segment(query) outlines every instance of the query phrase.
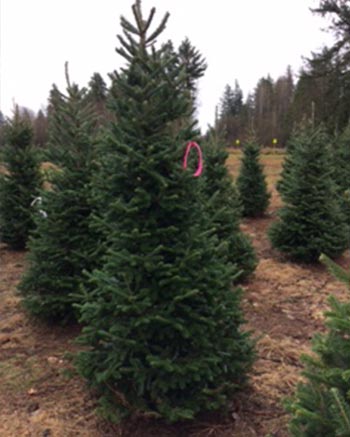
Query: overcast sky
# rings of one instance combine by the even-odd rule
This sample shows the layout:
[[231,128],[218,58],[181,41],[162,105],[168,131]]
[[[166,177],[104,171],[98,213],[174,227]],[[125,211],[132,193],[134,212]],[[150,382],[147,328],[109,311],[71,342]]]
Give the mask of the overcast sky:
[[[147,0],[142,1],[144,15],[154,5],[157,10],[157,24],[166,11],[171,12],[168,26],[159,41],[172,40],[177,48],[186,35],[207,60],[208,66],[205,76],[200,82],[198,118],[203,129],[214,122],[215,107],[218,103],[227,82],[233,86],[236,78],[244,92],[244,97],[253,89],[260,78],[269,74],[275,79],[284,73],[289,63],[296,74],[302,65],[302,56],[307,56],[331,40],[331,36],[320,29],[327,26],[325,20],[312,14],[308,8],[318,6],[318,0]],[[131,7],[133,0],[0,0],[0,109],[6,116],[10,116],[14,103],[31,108],[35,111],[46,105],[49,92],[53,83],[57,84],[62,91],[65,87],[64,64],[68,60],[71,80],[85,86],[94,72],[99,72],[108,83],[108,73],[120,67],[122,60],[115,50],[117,43],[116,34],[120,33],[119,16],[124,15],[128,18],[132,18]]]

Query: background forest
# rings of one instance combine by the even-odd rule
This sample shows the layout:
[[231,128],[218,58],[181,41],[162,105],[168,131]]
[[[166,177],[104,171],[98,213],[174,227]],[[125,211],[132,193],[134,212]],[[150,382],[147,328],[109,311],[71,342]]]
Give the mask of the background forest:
[[[216,107],[214,130],[219,131],[227,146],[239,147],[253,129],[259,142],[263,146],[284,147],[294,129],[302,120],[312,118],[316,124],[323,122],[330,134],[341,132],[347,124],[350,113],[350,85],[349,54],[350,50],[348,8],[347,2],[322,1],[320,6],[312,11],[316,15],[327,16],[331,18],[329,31],[334,35],[335,41],[333,46],[324,48],[304,59],[304,65],[300,71],[293,71],[289,65],[283,74],[275,80],[268,75],[259,79],[254,89],[244,96],[240,84],[240,78],[235,78],[235,71],[232,72],[232,82],[227,84],[222,92],[222,96]],[[188,71],[194,81],[204,75],[206,68],[205,58],[191,44],[187,38],[176,51],[169,41],[169,49],[177,53],[179,61],[187,64]],[[95,103],[97,111],[102,115],[108,112],[108,100],[113,88],[113,79],[108,85],[100,73],[94,72],[87,87],[89,99]],[[48,135],[47,130],[50,105],[45,109],[39,110],[37,114],[29,108],[19,106],[22,116],[31,121],[34,131],[34,143],[41,148],[46,147]],[[6,120],[0,110],[0,146],[4,143],[2,131]],[[192,89],[194,97],[197,90]]]

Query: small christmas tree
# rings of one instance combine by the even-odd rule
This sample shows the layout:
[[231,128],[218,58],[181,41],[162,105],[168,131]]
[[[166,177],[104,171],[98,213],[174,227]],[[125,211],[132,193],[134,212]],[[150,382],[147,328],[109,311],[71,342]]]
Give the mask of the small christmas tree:
[[256,269],[257,261],[253,247],[248,237],[241,231],[239,227],[241,216],[241,206],[238,197],[238,193],[225,165],[228,155],[227,151],[223,147],[219,145],[219,141],[213,137],[207,143],[204,152],[206,165],[203,180],[203,188],[204,194],[207,199],[206,210],[211,220],[220,241],[227,243],[227,257],[230,263],[234,264],[237,269],[237,276],[234,281],[244,280]]
[[242,205],[242,212],[244,217],[258,217],[264,214],[269,204],[270,195],[267,190],[267,185],[262,165],[259,161],[260,149],[253,137],[252,137],[245,145],[243,149],[243,155],[239,174],[237,180],[237,188],[239,193],[239,197]]
[[[305,367],[303,374],[307,380],[298,386],[295,398],[286,403],[287,410],[293,414],[290,423],[291,435],[299,437],[321,437],[350,436],[350,430],[350,327],[350,302],[341,302],[334,297],[330,297],[329,302],[332,309],[326,313],[326,324],[329,331],[325,334],[315,336],[313,340],[313,350],[317,356],[302,356]],[[326,263],[332,273],[350,288],[350,274],[328,258],[323,255],[321,260]]]
[[336,183],[341,207],[344,214],[346,223],[348,227],[348,244],[350,244],[350,123],[344,131],[343,131],[335,145],[334,158],[335,164],[334,179]]
[[[286,152],[282,165],[282,169],[279,180],[277,181],[276,188],[280,194],[282,198],[286,199],[286,196],[288,196],[288,184],[290,183],[289,174],[293,168],[295,164],[294,163],[294,152],[295,148],[294,146],[300,142],[303,142],[303,134],[304,128],[301,124],[301,126],[293,131],[287,143]],[[298,157],[296,157],[297,163],[298,161]]]
[[98,244],[89,226],[91,210],[90,199],[90,180],[94,165],[94,154],[92,134],[95,124],[92,107],[86,105],[86,91],[68,83],[67,97],[56,89],[51,95],[51,106],[49,138],[50,156],[52,162],[58,166],[58,170],[52,175],[50,182],[51,188],[41,193],[41,205],[36,217],[37,228],[29,244],[29,266],[22,279],[19,288],[23,295],[24,306],[35,316],[51,321],[63,323],[76,319],[76,310],[72,304],[77,301],[75,296],[85,279],[83,271],[92,269],[94,245]]
[[21,116],[18,106],[16,107],[13,118],[8,123],[5,128],[6,145],[4,148],[1,160],[5,168],[5,173],[0,175],[0,239],[12,249],[24,249],[30,233],[34,227],[31,204],[37,196],[41,186],[42,180],[40,172],[40,166],[37,155],[32,146],[33,132],[31,124],[26,118]]
[[[92,273],[90,287],[80,308],[85,327],[79,341],[88,348],[78,355],[76,362],[79,371],[97,392],[103,414],[116,421],[122,414],[143,413],[173,421],[192,418],[199,411],[216,409],[225,404],[230,395],[242,385],[252,361],[252,347],[248,333],[241,331],[242,316],[239,308],[240,292],[230,289],[234,268],[227,262],[222,245],[214,235],[202,208],[198,178],[182,168],[184,146],[193,133],[190,125],[184,126],[192,103],[183,93],[183,74],[167,67],[168,57],[154,47],[155,40],[165,27],[168,13],[154,31],[150,31],[155,8],[145,20],[141,12],[141,1],[133,5],[135,25],[122,17],[123,37],[118,37],[122,47],[117,50],[128,62],[122,74],[114,76],[119,93],[113,105],[117,121],[105,137],[110,168],[119,170],[110,172],[105,165],[101,165],[99,183],[105,178],[107,193],[103,194],[102,184],[95,193],[100,192],[106,210],[102,217],[108,233],[108,248],[102,267]],[[180,128],[173,129],[179,117],[183,119]]]
[[281,194],[284,205],[278,213],[280,219],[274,223],[269,230],[269,234],[272,245],[293,260],[312,263],[317,261],[322,252],[331,257],[335,257],[341,254],[347,246],[348,236],[344,218],[337,200],[335,185],[332,178],[331,154],[328,145],[328,138],[321,127],[315,128],[307,125],[296,137],[297,141],[293,141],[292,156],[286,172],[285,170]]

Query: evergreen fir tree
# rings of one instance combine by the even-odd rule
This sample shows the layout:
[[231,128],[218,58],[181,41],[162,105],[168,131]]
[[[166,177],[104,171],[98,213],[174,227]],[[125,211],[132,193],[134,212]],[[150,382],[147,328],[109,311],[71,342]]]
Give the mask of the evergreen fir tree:
[[[342,436],[346,437],[350,435],[350,344],[349,340],[350,334],[350,301],[341,302],[333,296],[329,298],[331,310],[326,313],[326,324],[329,330],[325,335],[317,334],[313,340],[313,350],[317,356],[302,356],[305,367],[303,374],[307,380],[299,385],[294,399],[286,402],[287,410],[293,414],[290,423],[291,435],[298,437],[329,437]],[[333,274],[350,288],[350,274],[327,257],[323,255],[321,259],[325,262]]]
[[335,184],[332,179],[332,170],[330,150],[328,146],[328,138],[321,127],[315,128],[309,125],[297,136],[298,142],[294,141],[292,156],[288,169],[284,174],[285,179],[282,185],[283,189],[281,195],[284,205],[279,212],[279,220],[272,225],[269,231],[269,235],[273,246],[292,259],[303,262],[316,262],[322,252],[333,258],[339,255],[346,249],[348,237],[344,219],[337,201]]
[[260,153],[260,149],[255,140],[252,137],[245,145],[243,149],[243,155],[240,169],[237,181],[237,188],[239,193],[239,197],[242,205],[242,212],[244,217],[258,217],[264,214],[269,204],[270,195],[267,190],[267,185],[262,165],[259,161]]
[[243,108],[243,93],[241,89],[237,80],[235,80],[235,86],[234,90],[228,83],[225,87],[223,95],[220,102],[220,118],[231,117],[237,116]]
[[5,118],[2,112],[0,110],[0,127],[3,127],[5,124]]
[[338,141],[336,142],[334,156],[334,179],[336,183],[340,203],[348,229],[348,243],[350,246],[350,123],[339,137]]
[[229,174],[225,164],[228,157],[228,154],[224,147],[219,145],[219,141],[212,137],[207,143],[205,149],[205,161],[206,165],[203,179],[204,183],[204,195],[208,199],[206,209],[216,231],[219,241],[227,242],[228,259],[230,263],[234,264],[237,269],[237,276],[234,281],[244,280],[256,269],[257,261],[253,247],[248,237],[240,230],[241,206],[236,188]]
[[185,75],[185,79],[183,83],[185,84],[185,89],[189,91],[191,95],[192,101],[194,102],[197,89],[197,83],[200,78],[203,77],[207,67],[206,61],[199,51],[192,45],[188,37],[186,37],[179,46],[178,50],[177,59],[180,65],[183,69]]
[[4,132],[6,124],[5,122],[5,118],[3,114],[0,109],[0,152],[4,145]]
[[76,310],[72,304],[77,301],[75,296],[85,279],[83,271],[91,269],[94,245],[98,244],[89,228],[91,210],[90,199],[90,181],[94,163],[94,153],[92,135],[95,125],[95,121],[92,108],[86,105],[86,91],[68,83],[67,96],[57,91],[53,94],[50,103],[54,110],[51,111],[49,133],[49,159],[60,168],[50,178],[51,188],[41,193],[42,203],[36,217],[37,228],[29,244],[29,266],[22,279],[19,288],[23,295],[23,304],[33,315],[49,321],[65,323],[76,319]]
[[87,98],[88,102],[92,104],[95,110],[96,114],[98,118],[98,125],[102,126],[108,122],[107,102],[108,98],[108,89],[106,84],[103,78],[99,73],[95,72],[92,76],[89,82],[89,90],[87,94]]
[[89,82],[89,90],[88,95],[89,99],[91,99],[93,103],[98,104],[105,105],[108,92],[107,86],[104,80],[100,74],[100,73],[95,72],[92,76]]
[[[287,195],[288,189],[288,184],[290,181],[289,174],[291,170],[294,166],[294,153],[293,153],[295,149],[294,145],[299,143],[303,141],[303,133],[305,126],[301,125],[300,124],[299,128],[294,130],[290,138],[288,139],[286,147],[286,152],[284,160],[282,164],[282,170],[280,174],[280,177],[276,184],[276,189],[280,194],[282,198],[285,198],[288,194]],[[298,162],[298,157],[296,159]]]
[[99,182],[106,180],[106,194],[99,186],[95,193],[100,193],[106,210],[102,217],[108,233],[108,249],[101,269],[96,269],[91,276],[91,288],[86,292],[81,307],[81,321],[86,325],[79,341],[88,348],[78,355],[76,362],[79,371],[97,391],[103,413],[112,420],[124,413],[146,413],[172,421],[192,418],[198,411],[216,409],[225,404],[231,393],[242,385],[252,360],[252,346],[248,334],[241,331],[242,316],[239,308],[240,292],[230,288],[234,269],[226,261],[223,248],[214,235],[202,208],[198,179],[181,167],[184,147],[193,133],[190,125],[173,131],[172,125],[179,118],[187,119],[191,102],[184,97],[182,78],[175,70],[173,77],[164,62],[162,51],[154,47],[155,40],[165,27],[168,13],[154,31],[150,31],[155,8],[146,20],[142,17],[140,0],[132,7],[136,24],[121,18],[124,35],[118,38],[122,46],[116,50],[128,61],[123,73],[115,76],[118,82],[119,96],[113,103],[118,123],[114,123],[105,137],[109,166],[101,164]]
[[40,166],[37,155],[32,146],[33,132],[31,124],[21,116],[18,107],[15,110],[13,118],[7,124],[5,130],[6,145],[2,152],[2,162],[5,169],[5,173],[0,175],[0,239],[12,249],[24,249],[30,233],[34,227],[31,204],[38,194],[41,184]]

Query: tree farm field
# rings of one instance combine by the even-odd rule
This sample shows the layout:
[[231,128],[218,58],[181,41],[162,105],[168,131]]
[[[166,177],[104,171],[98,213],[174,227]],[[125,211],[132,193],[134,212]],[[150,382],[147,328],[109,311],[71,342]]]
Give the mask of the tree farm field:
[[[289,262],[272,248],[265,232],[276,218],[276,211],[282,203],[275,188],[284,158],[283,151],[265,148],[260,155],[272,197],[266,217],[242,220],[242,228],[252,239],[259,261],[256,271],[243,285],[243,308],[246,321],[245,329],[253,331],[256,342],[257,356],[248,387],[233,398],[227,415],[214,414],[202,415],[194,422],[169,425],[144,417],[132,418],[120,424],[110,424],[97,416],[94,395],[85,388],[85,382],[74,374],[70,355],[79,349],[74,340],[80,330],[79,326],[59,327],[47,326],[31,320],[22,309],[16,288],[26,263],[24,251],[17,252],[8,250],[4,244],[0,245],[0,433],[1,437],[37,437],[41,436],[68,437],[78,436],[95,437],[103,436],[138,437],[255,437],[288,437],[287,425],[288,417],[282,406],[283,400],[292,394],[296,385],[301,379],[302,365],[299,358],[302,353],[309,353],[311,346],[310,340],[315,333],[324,330],[324,313],[327,309],[327,298],[331,293],[341,300],[348,298],[345,286],[337,282],[322,265],[302,265]],[[227,165],[234,178],[238,173],[241,151],[231,149]],[[350,258],[348,250],[337,262],[344,266],[350,266]]]

